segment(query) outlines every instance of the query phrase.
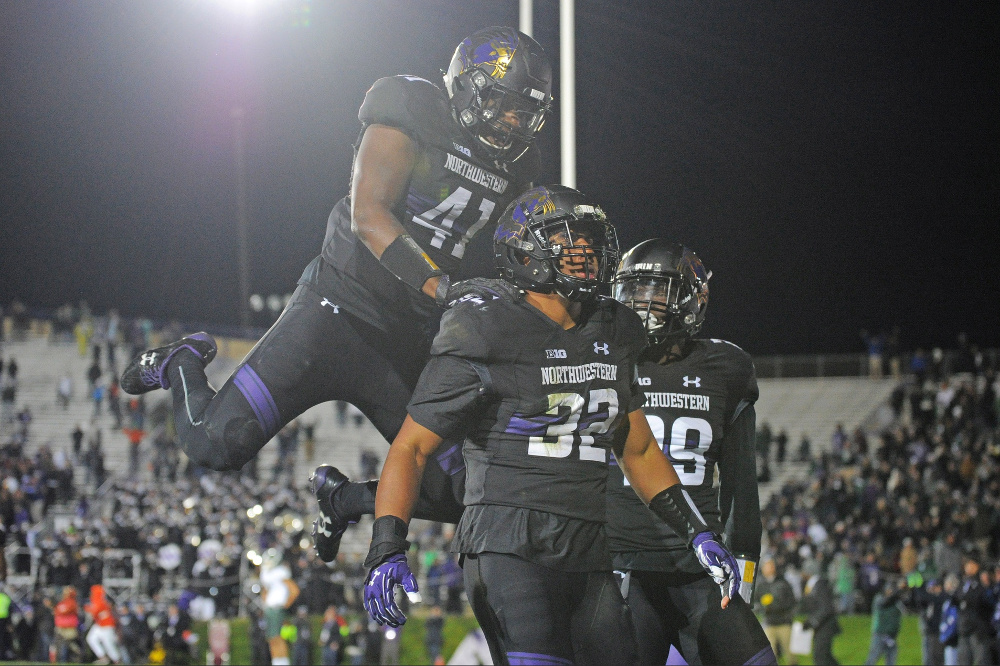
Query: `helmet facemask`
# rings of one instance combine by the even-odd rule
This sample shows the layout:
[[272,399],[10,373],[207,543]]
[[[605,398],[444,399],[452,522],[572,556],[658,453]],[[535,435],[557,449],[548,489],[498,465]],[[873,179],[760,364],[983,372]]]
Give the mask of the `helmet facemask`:
[[697,306],[691,312],[691,305],[697,302],[689,283],[677,274],[661,276],[643,275],[632,277],[616,282],[614,289],[614,298],[623,303],[638,314],[643,321],[648,337],[656,343],[683,338],[696,332],[697,326],[690,330],[697,321]]
[[513,162],[526,152],[543,125],[550,105],[509,89],[494,81],[479,69],[475,69],[455,79],[457,84],[471,86],[472,93],[469,105],[463,109],[456,109],[458,119],[463,128],[476,138],[480,147],[493,159],[503,158]]
[[543,220],[531,227],[532,233],[546,252],[553,273],[554,290],[570,300],[585,301],[597,295],[602,287],[610,283],[618,257],[618,246],[616,233],[613,226],[606,222],[604,214],[599,207],[587,206],[577,206],[578,216],[565,216],[550,220]]

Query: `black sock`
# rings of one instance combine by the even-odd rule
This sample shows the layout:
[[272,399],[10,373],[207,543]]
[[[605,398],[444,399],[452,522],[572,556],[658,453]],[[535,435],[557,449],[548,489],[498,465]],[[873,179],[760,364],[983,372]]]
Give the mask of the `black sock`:
[[377,490],[378,480],[362,482],[347,482],[338,490],[335,507],[337,514],[348,520],[357,521],[363,515],[373,515],[375,511],[375,498]]

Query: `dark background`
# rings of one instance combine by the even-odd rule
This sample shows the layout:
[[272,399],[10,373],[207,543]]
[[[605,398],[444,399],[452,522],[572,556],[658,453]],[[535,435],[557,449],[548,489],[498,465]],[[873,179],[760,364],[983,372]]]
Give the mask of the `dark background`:
[[[997,197],[997,17],[993,2],[604,2],[577,0],[578,187],[605,206],[626,248],[650,236],[671,237],[697,250],[714,274],[706,334],[730,339],[755,354],[862,351],[859,331],[901,326],[904,348],[952,343],[962,330],[979,345],[998,346]],[[98,314],[116,305],[124,314],[218,323],[239,322],[233,106],[245,107],[252,292],[288,294],[306,263],[318,253],[329,209],[346,193],[359,105],[368,86],[380,76],[409,72],[436,81],[462,37],[489,24],[517,25],[517,2],[257,0],[258,11],[241,13],[220,0],[53,2],[18,0],[0,5],[0,301],[50,307],[86,299]],[[558,9],[556,0],[536,0],[535,36],[554,60],[558,109]],[[554,115],[540,138],[547,182],[559,181],[559,114]]]

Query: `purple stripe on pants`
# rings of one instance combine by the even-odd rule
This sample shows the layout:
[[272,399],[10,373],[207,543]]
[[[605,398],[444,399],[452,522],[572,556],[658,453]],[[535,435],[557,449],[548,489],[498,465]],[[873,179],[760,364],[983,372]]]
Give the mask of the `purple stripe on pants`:
[[278,431],[279,415],[275,402],[261,379],[249,366],[242,366],[235,376],[234,382],[251,406],[268,440]]

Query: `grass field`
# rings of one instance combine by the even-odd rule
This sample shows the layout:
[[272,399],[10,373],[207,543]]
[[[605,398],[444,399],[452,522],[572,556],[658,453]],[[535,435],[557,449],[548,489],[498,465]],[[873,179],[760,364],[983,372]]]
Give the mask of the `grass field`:
[[[844,631],[834,640],[834,654],[842,664],[863,664],[869,651],[871,619],[866,615],[852,615],[839,618]],[[418,612],[412,614],[402,631],[400,665],[430,664],[424,645],[424,625],[422,613]],[[917,616],[907,615],[904,619],[899,641],[898,666],[917,666],[922,663]],[[445,624],[445,658],[450,657],[466,633],[477,626],[475,619],[470,615],[458,617],[448,617]],[[232,664],[249,664],[250,653],[247,638],[247,622],[244,618],[232,621]],[[200,643],[201,655],[198,664],[205,664],[205,643],[206,627],[203,622],[195,627],[202,639]],[[318,636],[322,620],[316,616],[313,620],[314,626],[314,635]],[[810,657],[799,657],[799,663],[804,665],[813,663]],[[320,664],[318,647],[312,663]],[[788,663],[783,658],[779,663]]]

